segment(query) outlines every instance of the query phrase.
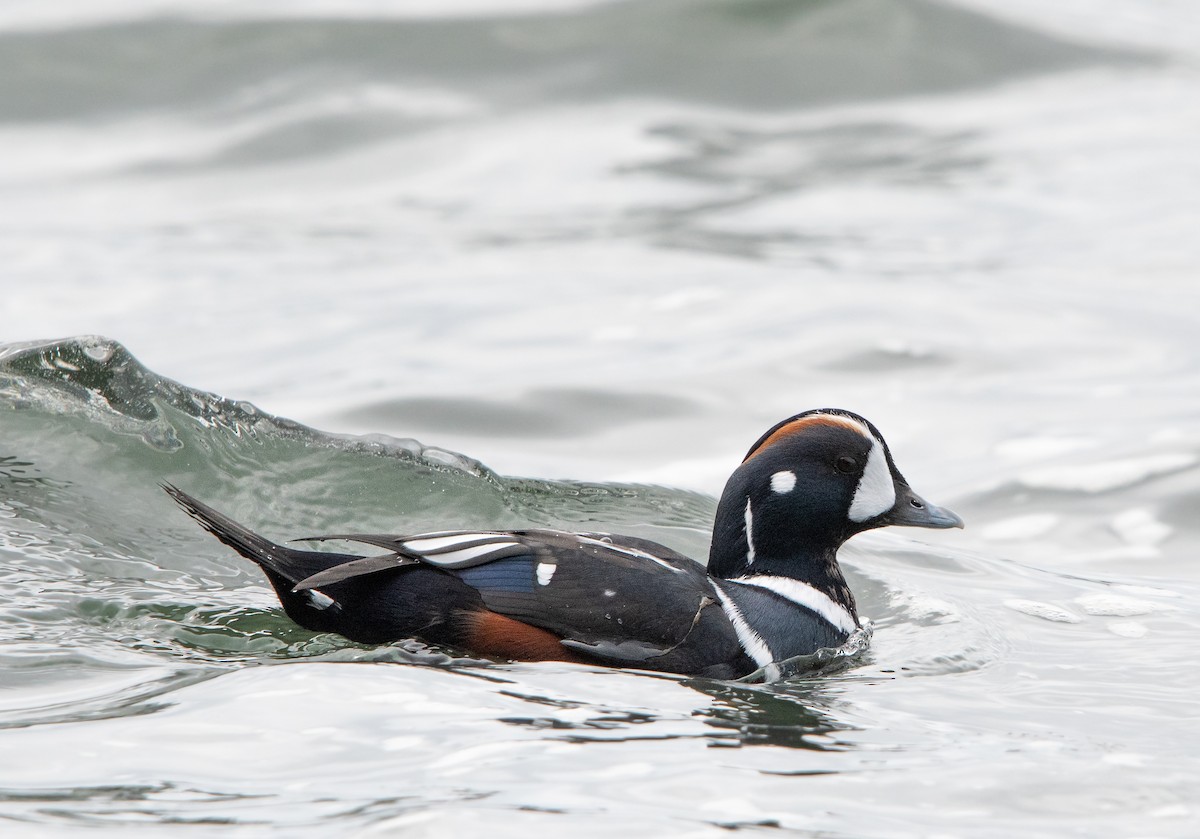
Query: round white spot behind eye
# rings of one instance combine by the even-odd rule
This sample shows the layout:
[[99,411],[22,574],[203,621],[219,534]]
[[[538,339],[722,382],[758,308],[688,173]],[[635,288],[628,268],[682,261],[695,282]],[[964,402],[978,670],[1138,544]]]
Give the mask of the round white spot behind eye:
[[557,569],[557,564],[541,562],[536,567],[536,575],[538,583],[543,586],[549,585]]
[[774,473],[771,477],[771,490],[777,494],[786,494],[792,491],[795,487],[797,479],[795,473],[787,470]]
[[859,481],[848,512],[849,520],[860,523],[886,512],[894,505],[896,500],[895,485],[881,444],[875,442],[871,448],[863,474]]

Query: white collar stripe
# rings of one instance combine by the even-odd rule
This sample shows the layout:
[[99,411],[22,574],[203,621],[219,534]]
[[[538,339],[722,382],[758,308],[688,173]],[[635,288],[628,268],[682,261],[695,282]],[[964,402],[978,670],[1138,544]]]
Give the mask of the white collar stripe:
[[788,600],[812,611],[843,632],[852,633],[858,626],[847,609],[810,585],[791,578],[769,575],[756,575],[728,581],[741,584],[754,586],[772,591]]
[[732,600],[722,589],[720,583],[714,583],[713,587],[720,601],[721,605],[734,629],[740,644],[745,651],[755,662],[760,667],[765,667],[773,662],[774,656],[762,638],[749,626],[737,605]]

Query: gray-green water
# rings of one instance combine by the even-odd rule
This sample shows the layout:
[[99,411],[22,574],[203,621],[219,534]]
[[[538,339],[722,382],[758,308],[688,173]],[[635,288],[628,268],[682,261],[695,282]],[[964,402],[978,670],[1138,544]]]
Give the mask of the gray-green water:
[[[1191,837],[1199,835],[1195,641],[1200,623],[1200,365],[1197,216],[1200,17],[1184,3],[1005,4],[1004,15],[979,2],[476,2],[453,9],[356,3],[198,5],[170,0],[41,1],[0,8],[0,727],[0,831],[5,835],[526,835],[727,835],[728,830],[821,837]],[[342,529],[393,531],[534,525],[636,533],[703,557],[716,493],[746,447],[777,419],[825,404],[857,410],[880,426],[914,487],[968,519],[962,533],[889,532],[855,538],[842,558],[875,637],[865,658],[843,673],[743,686],[555,664],[488,665],[413,645],[367,649],[290,625],[257,572],[195,527],[156,487],[168,479],[277,538]]]

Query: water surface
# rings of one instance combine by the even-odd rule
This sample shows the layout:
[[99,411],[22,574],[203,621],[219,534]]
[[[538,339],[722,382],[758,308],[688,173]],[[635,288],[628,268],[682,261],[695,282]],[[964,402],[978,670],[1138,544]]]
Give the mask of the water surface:
[[[1200,489],[1195,195],[1199,21],[1178,3],[1053,8],[922,2],[475,3],[449,14],[430,4],[392,12],[371,3],[212,6],[150,1],[16,4],[0,15],[0,478],[0,817],[4,834],[445,835],[449,832],[726,835],[729,829],[814,836],[1193,837],[1199,741],[1194,724]],[[849,670],[766,685],[715,683],[561,664],[491,665],[411,643],[372,649],[295,628],[256,572],[193,525],[156,487],[166,478],[279,539],[325,530],[543,526],[633,532],[703,558],[717,492],[747,446],[779,418],[826,404],[857,410],[881,427],[912,485],[967,518],[963,533],[890,532],[857,537],[842,554],[862,612],[876,621],[870,651]]]

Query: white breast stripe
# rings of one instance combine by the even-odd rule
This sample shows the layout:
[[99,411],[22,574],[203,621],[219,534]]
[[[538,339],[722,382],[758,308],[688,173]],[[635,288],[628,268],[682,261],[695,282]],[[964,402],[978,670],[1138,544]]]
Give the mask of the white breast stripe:
[[748,624],[737,606],[721,588],[720,584],[713,583],[713,588],[719,597],[722,607],[735,630],[739,642],[745,651],[755,662],[760,667],[764,667],[772,663],[774,659],[773,655],[763,640]]
[[536,567],[536,575],[539,585],[544,586],[549,585],[557,569],[557,565],[553,563],[540,562]]
[[500,550],[513,547],[520,547],[520,543],[514,542],[497,542],[469,547],[454,551],[443,552],[430,555],[421,554],[421,560],[431,565],[454,568]]
[[810,585],[788,577],[757,575],[727,581],[733,583],[751,585],[770,590],[801,606],[808,608],[842,631],[848,633],[852,632],[858,627],[849,611],[826,595]]
[[850,520],[860,523],[886,512],[895,504],[896,498],[894,481],[889,468],[882,444],[875,440],[871,448],[863,474],[860,479],[848,513]]
[[745,534],[748,547],[747,558],[747,565],[753,564],[755,557],[755,550],[752,532],[753,519],[750,499],[748,496],[745,508],[744,514]]

